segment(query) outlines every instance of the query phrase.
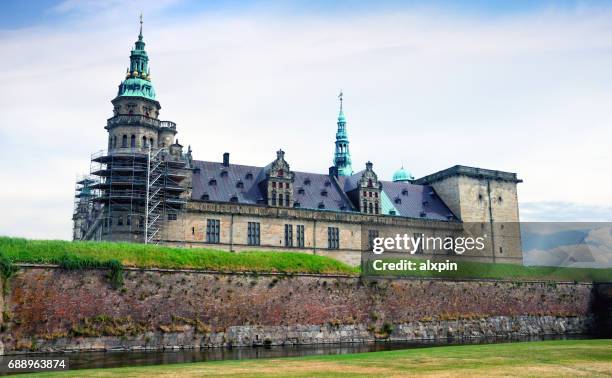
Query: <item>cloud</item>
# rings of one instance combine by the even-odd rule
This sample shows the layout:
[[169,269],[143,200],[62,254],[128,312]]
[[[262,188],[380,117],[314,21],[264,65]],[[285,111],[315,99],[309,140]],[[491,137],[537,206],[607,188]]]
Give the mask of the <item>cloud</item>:
[[[523,222],[569,222],[570,227],[575,227],[574,222],[608,222],[612,221],[612,205],[603,204],[599,205],[558,201],[542,201],[540,202],[522,202],[520,205],[520,217]],[[552,223],[555,228],[559,228],[559,223]]]
[[[429,8],[362,12],[313,13],[267,6],[209,11],[178,16],[172,12],[177,2],[146,3],[145,34],[153,79],[162,107],[162,118],[177,121],[181,143],[192,145],[196,160],[220,160],[223,152],[230,151],[234,162],[265,165],[274,158],[274,151],[282,146],[293,169],[325,172],[331,163],[337,111],[336,95],[342,87],[355,170],[371,159],[380,176],[387,179],[402,164],[418,177],[459,163],[515,172],[526,182],[520,185],[521,216],[543,217],[546,211],[534,204],[543,202],[585,204],[583,210],[566,213],[581,219],[603,216],[597,209],[612,204],[611,177],[601,173],[609,171],[610,109],[612,98],[612,29],[610,9],[542,10],[505,17],[488,18]],[[5,185],[0,188],[0,234],[70,238],[73,181],[77,173],[89,170],[89,154],[106,146],[105,119],[111,116],[110,102],[128,63],[127,57],[138,32],[137,14],[144,2],[65,2],[51,11],[74,16],[55,26],[39,25],[21,30],[5,30],[0,35],[0,167]]]

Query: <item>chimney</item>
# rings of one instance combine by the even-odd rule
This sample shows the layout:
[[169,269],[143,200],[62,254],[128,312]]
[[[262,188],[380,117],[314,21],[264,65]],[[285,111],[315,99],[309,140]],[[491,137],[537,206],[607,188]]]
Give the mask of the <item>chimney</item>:
[[227,152],[226,151],[223,155],[223,166],[229,166],[229,162],[230,154]]
[[338,176],[338,170],[336,166],[332,166],[330,167],[329,168],[329,175],[337,178]]

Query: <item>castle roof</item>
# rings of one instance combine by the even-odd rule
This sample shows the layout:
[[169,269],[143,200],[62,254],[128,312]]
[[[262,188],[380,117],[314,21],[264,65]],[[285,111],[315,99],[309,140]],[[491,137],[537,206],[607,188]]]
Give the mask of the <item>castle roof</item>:
[[[266,202],[264,184],[266,167],[232,164],[225,165],[220,162],[194,161],[194,172],[192,180],[192,199],[197,200],[265,206]],[[325,211],[359,212],[350,201],[346,193],[356,189],[363,171],[352,175],[335,177],[327,174],[293,171],[294,175],[293,189],[295,202],[302,208]],[[437,195],[431,186],[402,182],[381,181],[383,195],[382,214],[422,219],[447,221],[457,219],[451,211]]]

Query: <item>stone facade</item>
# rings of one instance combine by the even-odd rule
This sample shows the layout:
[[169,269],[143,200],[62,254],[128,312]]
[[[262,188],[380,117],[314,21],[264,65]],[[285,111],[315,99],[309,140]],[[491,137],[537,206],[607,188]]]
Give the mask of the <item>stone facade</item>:
[[486,280],[449,281],[424,279],[367,280],[356,277],[313,275],[237,274],[214,274],[203,272],[134,269],[125,271],[123,288],[113,289],[103,270],[69,271],[48,267],[24,267],[9,280],[2,301],[4,310],[0,336],[4,353],[35,351],[126,349],[234,346],[347,342],[367,342],[377,340],[410,340],[580,333],[588,333],[593,323],[592,308],[594,285],[575,283],[518,282]]

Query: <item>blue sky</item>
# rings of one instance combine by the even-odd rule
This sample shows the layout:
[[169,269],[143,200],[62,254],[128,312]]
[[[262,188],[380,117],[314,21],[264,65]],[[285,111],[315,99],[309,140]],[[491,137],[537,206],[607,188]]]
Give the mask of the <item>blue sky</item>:
[[612,2],[468,1],[401,2],[397,1],[202,2],[177,0],[141,1],[66,1],[0,2],[0,169],[4,181],[20,184],[0,186],[0,222],[0,234],[45,238],[70,238],[72,199],[75,175],[89,171],[88,156],[106,145],[105,120],[112,115],[111,101],[127,67],[129,52],[138,34],[138,13],[145,13],[144,32],[153,80],[162,109],[161,118],[177,122],[180,142],[191,145],[197,160],[219,160],[227,150],[235,163],[267,165],[280,147],[294,170],[326,172],[332,158],[338,92],[343,89],[354,168],[358,170],[370,159],[377,173],[386,180],[402,165],[418,177],[458,164],[515,172],[525,181],[519,185],[520,212],[523,221],[612,221],[612,199],[609,144],[612,133]]

